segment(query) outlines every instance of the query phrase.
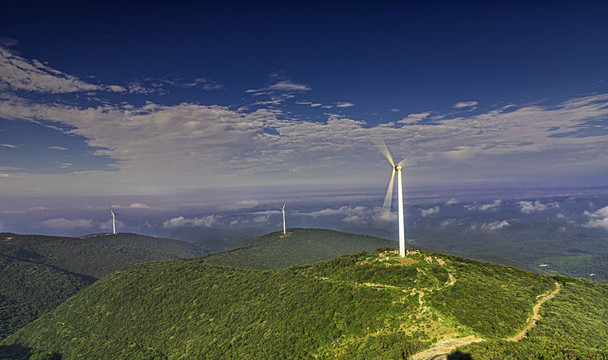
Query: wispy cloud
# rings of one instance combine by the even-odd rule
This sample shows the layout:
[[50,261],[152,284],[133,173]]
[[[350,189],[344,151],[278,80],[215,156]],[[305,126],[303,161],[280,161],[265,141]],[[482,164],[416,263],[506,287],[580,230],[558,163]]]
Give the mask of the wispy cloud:
[[505,220],[501,220],[503,221],[497,221],[489,223],[475,224],[471,225],[471,228],[474,230],[480,229],[484,231],[493,231],[501,229],[510,226],[509,222]]
[[17,145],[11,144],[0,144],[0,146],[8,148],[10,148],[14,149],[18,147]]
[[46,65],[37,60],[28,60],[18,55],[9,49],[0,46],[0,89],[20,90],[25,91],[57,94],[90,91],[102,91],[123,92],[127,89],[117,85],[108,86],[92,84],[81,80],[71,75],[64,73]]
[[338,108],[347,108],[355,106],[355,104],[350,102],[340,102],[336,104],[337,109]]
[[174,75],[163,78],[147,78],[130,82],[127,86],[129,93],[138,94],[154,94],[165,95],[171,92],[171,89],[190,89],[195,88],[202,89],[206,91],[212,91],[222,89],[223,85],[206,78],[197,78],[193,80],[185,80],[177,75]]
[[460,109],[469,108],[473,108],[477,106],[478,104],[478,102],[474,101],[467,101],[465,102],[460,102],[454,105],[453,108]]
[[499,198],[492,203],[477,204],[467,205],[466,204],[465,208],[470,211],[496,211],[500,206],[502,202]]
[[400,120],[397,121],[397,123],[402,124],[409,125],[417,123],[427,118],[430,114],[430,112],[423,112],[425,113],[420,113],[410,114],[404,118]]
[[440,209],[440,207],[439,206],[435,206],[435,207],[427,209],[421,209],[421,216],[424,217],[425,217],[439,213]]
[[49,148],[47,149],[59,151],[64,151],[68,150],[68,148],[61,146],[50,146],[46,148]]
[[153,208],[145,204],[141,203],[131,203],[128,207],[132,209],[150,209]]
[[42,222],[42,225],[49,228],[66,230],[73,229],[86,229],[92,227],[92,220],[88,219],[67,219],[62,217],[60,218],[56,218],[47,220]]
[[294,215],[305,216],[309,216],[314,218],[325,217],[340,217],[345,222],[355,222],[368,221],[379,215],[379,209],[373,209],[363,206],[342,206],[337,208],[328,208],[311,212],[295,212]]
[[288,80],[282,80],[258,89],[252,89],[246,90],[246,92],[255,95],[262,95],[271,93],[276,92],[286,92],[290,93],[297,92],[307,92],[312,89],[307,85],[302,84],[298,83]]

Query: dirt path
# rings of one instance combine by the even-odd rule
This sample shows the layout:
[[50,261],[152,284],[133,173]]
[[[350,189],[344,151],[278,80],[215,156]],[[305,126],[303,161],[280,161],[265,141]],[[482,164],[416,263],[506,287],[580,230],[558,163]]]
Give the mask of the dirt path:
[[[431,348],[413,355],[410,359],[415,360],[444,359],[455,349],[472,343],[484,341],[482,338],[474,336],[469,336],[467,337],[454,339],[450,338],[444,339],[438,342]],[[533,310],[533,315],[526,328],[516,335],[505,340],[514,342],[519,341],[524,338],[529,330],[536,325],[536,323],[540,318],[539,312],[542,305],[547,301],[553,298],[561,289],[560,283],[555,282],[556,288],[549,294],[543,297],[535,306]]]
[[505,340],[515,342],[522,340],[526,335],[529,330],[535,326],[537,322],[540,318],[539,312],[542,305],[547,301],[551,299],[556,296],[556,294],[560,292],[561,288],[559,283],[555,282],[556,289],[548,295],[542,298],[536,305],[533,310],[533,314],[532,318],[528,324],[526,328],[516,335]]

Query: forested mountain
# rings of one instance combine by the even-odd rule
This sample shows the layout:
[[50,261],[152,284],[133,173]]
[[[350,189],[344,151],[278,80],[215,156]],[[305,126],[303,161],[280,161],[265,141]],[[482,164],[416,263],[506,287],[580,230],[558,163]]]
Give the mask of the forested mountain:
[[3,233],[0,236],[0,248],[4,254],[9,254],[17,258],[52,266],[72,272],[99,278],[115,270],[139,263],[163,259],[186,258],[204,255],[198,247],[183,241],[151,237],[135,234],[124,233],[114,234],[96,234],[78,238],[35,235],[22,235]]
[[372,251],[381,247],[393,247],[399,245],[394,241],[364,235],[360,235],[321,229],[289,229],[285,235],[281,232],[275,232],[265,235],[249,239],[239,244],[237,248],[223,252],[211,254],[204,258],[204,263],[262,270],[277,269],[297,265],[313,264],[320,261],[334,258],[338,256],[363,251]]
[[0,253],[0,339],[20,328],[44,313],[54,308],[67,299],[93,282],[92,278],[68,272],[48,265],[35,263],[19,259],[12,256]]
[[0,239],[0,340],[42,314],[54,308],[68,298],[93,282],[98,278],[111,272],[134,264],[162,259],[185,258],[201,255],[201,251],[193,245],[180,241],[148,237],[134,234],[101,234],[78,238],[2,233]]
[[[459,349],[451,358],[482,359],[608,359],[608,313],[608,287],[573,278],[553,277],[522,271],[514,268],[482,263],[451,256],[412,251],[404,261],[391,249],[385,248],[372,253],[363,252],[339,257],[312,265],[264,271],[206,264],[203,259],[171,260],[136,265],[106,276],[0,343],[0,354],[28,358],[29,354],[66,359],[83,358],[114,359],[240,358],[259,359],[287,358],[298,359],[398,359],[407,358],[446,339],[468,339],[481,342]],[[550,292],[554,296],[541,307],[541,319],[521,341],[507,341],[526,327],[532,318],[535,305]]]

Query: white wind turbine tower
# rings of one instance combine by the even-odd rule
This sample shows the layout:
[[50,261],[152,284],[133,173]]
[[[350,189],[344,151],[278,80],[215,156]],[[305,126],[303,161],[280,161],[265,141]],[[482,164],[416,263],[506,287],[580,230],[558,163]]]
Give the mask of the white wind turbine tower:
[[390,212],[393,194],[394,181],[395,173],[397,173],[398,201],[398,212],[399,234],[399,245],[400,257],[406,257],[405,240],[404,218],[403,199],[402,170],[406,159],[403,159],[400,163],[395,164],[392,156],[386,145],[382,139],[375,140],[376,145],[386,158],[392,167],[393,168],[381,214],[381,216],[388,220]]
[[112,222],[113,234],[116,234],[115,219],[115,215],[116,215],[114,211],[112,210],[114,209],[110,209],[110,210],[112,217]]
[[283,233],[286,234],[286,229],[285,212],[285,203],[282,208],[283,227]]

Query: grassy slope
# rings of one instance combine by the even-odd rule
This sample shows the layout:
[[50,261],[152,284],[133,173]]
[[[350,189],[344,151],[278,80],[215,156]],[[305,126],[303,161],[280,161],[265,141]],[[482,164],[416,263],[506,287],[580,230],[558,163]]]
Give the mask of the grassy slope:
[[[484,264],[455,257],[420,253],[410,255],[412,262],[401,265],[394,253],[371,254],[357,253],[308,266],[268,271],[251,270],[203,264],[198,259],[166,261],[137,265],[105,277],[41,318],[28,325],[3,343],[4,349],[11,344],[60,353],[66,358],[230,358],[312,358],[316,355],[331,359],[390,359],[406,357],[445,337],[479,336],[492,340],[515,334],[524,327],[537,296],[553,288],[554,278],[489,264]],[[580,328],[571,334],[573,342],[585,333],[583,321]],[[606,330],[605,317],[593,324]],[[580,302],[585,305],[590,300],[583,297]],[[583,314],[575,312],[571,316],[577,318]],[[605,335],[596,341],[608,341]]]
[[378,248],[387,246],[393,247],[398,244],[393,241],[366,236],[328,230],[316,229],[290,229],[286,235],[281,232],[275,232],[248,240],[238,248],[224,252],[211,254],[204,258],[204,263],[262,270],[277,269],[297,265],[313,264],[319,261],[326,260],[342,255],[363,251],[373,251]]

